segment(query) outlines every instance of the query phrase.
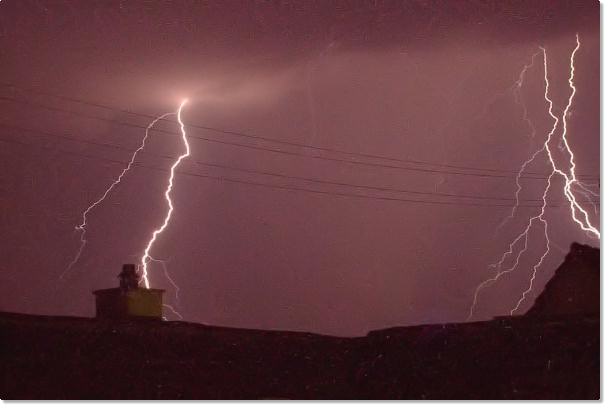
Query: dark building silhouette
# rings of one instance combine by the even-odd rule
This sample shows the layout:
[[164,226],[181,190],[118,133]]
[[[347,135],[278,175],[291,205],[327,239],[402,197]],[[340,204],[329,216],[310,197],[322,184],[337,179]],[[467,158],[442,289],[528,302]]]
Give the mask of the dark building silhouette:
[[[599,400],[600,389],[599,249],[575,244],[528,314],[478,322],[422,325],[375,330],[362,337],[336,337],[300,332],[224,328],[193,323],[146,320],[98,320],[89,318],[51,317],[0,313],[0,333],[3,347],[0,351],[0,396],[4,399],[265,399],[274,398],[297,399],[557,399]],[[128,267],[123,271],[124,287],[95,293],[99,301],[109,302],[112,307],[141,288],[133,289],[133,271]],[[128,309],[122,308],[120,315],[131,317]]]
[[599,316],[600,308],[600,249],[573,243],[570,250],[563,263],[557,270],[535,302],[531,309],[527,312],[526,316],[549,316],[553,317],[564,316]]
[[158,289],[148,289],[139,286],[140,278],[137,273],[135,265],[131,264],[125,264],[118,276],[120,284],[118,288],[103,289],[94,291],[96,306],[96,318],[107,319],[150,318],[155,319],[162,319],[163,297],[164,290]]

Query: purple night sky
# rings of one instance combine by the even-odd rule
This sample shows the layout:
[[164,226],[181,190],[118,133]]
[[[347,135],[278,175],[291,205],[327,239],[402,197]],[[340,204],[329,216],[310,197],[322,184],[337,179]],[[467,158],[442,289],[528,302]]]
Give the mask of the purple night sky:
[[[533,137],[515,96],[515,81],[541,45],[547,49],[551,97],[561,111],[569,99],[569,61],[577,32],[582,46],[576,55],[575,95],[567,132],[577,161],[577,173],[596,185],[600,167],[600,73],[599,4],[595,1],[154,1],[65,1],[5,0],[0,2],[0,195],[1,217],[0,310],[39,314],[93,316],[93,289],[115,286],[122,263],[137,263],[152,231],[167,212],[163,195],[167,181],[167,170],[182,148],[175,121],[159,124],[135,167],[104,203],[89,214],[88,242],[81,259],[62,281],[58,278],[79,247],[77,226],[83,210],[113,182],[140,141],[150,118],[129,114],[121,109],[154,116],[176,110],[183,97],[191,99],[183,114],[185,123],[294,143],[287,144],[187,126],[193,155],[179,169],[195,175],[177,174],[173,194],[175,209],[170,225],[156,243],[152,254],[164,260],[181,289],[179,304],[159,265],[152,265],[152,286],[167,289],[167,301],[178,308],[185,320],[222,326],[309,331],[337,335],[359,335],[381,327],[466,320],[475,287],[495,273],[491,267],[539,208],[520,207],[514,219],[497,229],[510,212],[515,188],[514,172],[543,142],[552,125],[545,100],[542,55],[538,55],[524,77],[520,96],[536,131]],[[558,177],[548,195],[554,207],[547,211],[552,248],[520,313],[525,312],[564,257],[573,241],[599,246],[573,223]],[[544,248],[542,227],[536,224],[518,269],[482,292],[474,318],[480,320],[507,314],[528,285],[531,268]],[[540,199],[545,179],[523,179],[522,199]],[[421,162],[415,164],[305,148],[298,144]],[[318,183],[310,179],[430,193],[419,194]],[[550,169],[543,155],[526,171],[541,174]],[[51,93],[109,106],[114,110],[54,98]],[[599,217],[585,200],[594,225],[599,228]],[[294,187],[301,190],[280,189],[263,185]],[[284,178],[270,173],[309,179]],[[120,149],[82,141],[114,145]]]

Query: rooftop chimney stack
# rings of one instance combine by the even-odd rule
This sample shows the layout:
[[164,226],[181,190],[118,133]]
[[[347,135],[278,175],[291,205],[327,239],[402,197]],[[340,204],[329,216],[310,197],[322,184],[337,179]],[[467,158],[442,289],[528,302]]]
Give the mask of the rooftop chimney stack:
[[123,291],[127,291],[134,290],[138,288],[140,279],[136,271],[136,264],[124,264],[122,270],[118,275],[120,282],[120,287]]
[[119,281],[119,287],[115,288],[103,289],[94,291],[96,303],[96,318],[118,320],[141,319],[145,318],[150,319],[162,319],[163,304],[163,296],[164,290],[158,289],[150,289],[139,286],[140,281],[140,277],[137,272],[135,264],[124,264],[122,270],[118,275]]

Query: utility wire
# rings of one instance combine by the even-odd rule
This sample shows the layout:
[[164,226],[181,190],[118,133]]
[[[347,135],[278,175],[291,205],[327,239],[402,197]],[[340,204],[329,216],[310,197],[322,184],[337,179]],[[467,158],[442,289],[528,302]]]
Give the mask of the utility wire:
[[[220,176],[184,171],[175,171],[179,174],[201,178],[213,179],[224,182],[229,182],[252,186],[263,187],[291,191],[296,191],[340,197],[357,198],[378,200],[407,203],[439,205],[469,206],[478,207],[497,208],[495,207],[504,208],[511,207],[514,205],[491,203],[457,202],[443,201],[436,201],[412,199],[369,195],[318,190],[307,188],[263,183]],[[57,153],[119,164],[123,166],[127,166],[127,162],[91,155],[56,149]],[[135,167],[167,173],[169,171],[160,167],[145,165],[138,163],[134,163],[133,166]],[[36,147],[35,145],[24,143],[24,142],[0,137],[0,141],[30,147]],[[521,205],[521,207],[530,208],[539,208],[539,206],[533,205]],[[558,205],[549,204],[548,207],[557,208]]]
[[[344,155],[355,156],[377,160],[391,161],[401,163],[421,165],[460,170],[486,172],[508,173],[514,176],[518,174],[518,171],[475,167],[469,167],[414,160],[409,160],[393,157],[335,149],[299,143],[291,142],[279,139],[216,128],[202,125],[185,123],[188,127],[225,134],[301,148],[311,149]],[[0,82],[0,86],[11,88],[34,94],[42,95],[80,104],[135,116],[151,119],[157,118],[151,115],[117,108],[106,105],[75,98],[38,90],[31,88],[17,86],[9,83]],[[491,177],[487,174],[453,173],[448,171],[434,170],[437,172],[458,175],[470,175],[484,177]],[[521,177],[526,178],[534,176],[539,176],[541,180],[547,178],[543,174],[530,172],[523,172]],[[582,179],[596,179],[599,177],[594,175],[583,174],[579,176]],[[299,155],[302,156],[309,156],[314,158],[330,160],[338,160],[333,158],[310,156],[312,155]],[[360,165],[364,165],[383,166],[380,164],[375,164],[355,162]],[[425,172],[421,168],[402,168],[405,169]],[[256,149],[255,147],[232,144],[227,145],[233,145]],[[108,121],[108,119],[97,117],[93,119]],[[210,142],[220,142],[220,141],[201,138]],[[285,151],[277,150],[271,150],[274,152],[286,153]],[[79,113],[67,110],[67,112],[78,115]],[[162,119],[161,121],[168,122],[172,120]],[[510,177],[508,176],[494,175],[497,177]],[[24,103],[24,101],[14,100]],[[44,107],[50,109],[50,107]]]
[[[438,192],[422,191],[403,189],[399,189],[369,185],[356,184],[312,178],[296,176],[275,172],[263,171],[227,165],[195,160],[189,160],[199,165],[224,169],[250,174],[277,177],[302,181],[307,182],[354,188],[374,190],[397,193],[406,193],[410,194],[471,199],[507,201],[514,201],[515,197],[499,197],[479,195],[457,194]],[[16,126],[0,123],[1,126],[31,133],[36,133],[41,134],[41,137],[48,137],[61,139],[69,141],[120,150],[126,152],[132,153],[134,149],[125,148],[123,146],[86,140],[66,135],[39,131],[19,126]],[[145,152],[142,154],[172,160],[177,159],[171,155],[154,154]],[[540,199],[522,199],[519,201],[540,203]]]
[[[281,154],[300,157],[305,157],[330,161],[373,167],[378,167],[391,169],[413,171],[417,172],[481,177],[498,178],[507,178],[514,179],[514,176],[508,175],[500,175],[480,173],[445,171],[433,169],[417,168],[402,166],[364,162],[360,161],[325,157],[314,155],[306,155],[299,153],[257,146],[243,144],[197,136],[191,134],[187,138],[202,140],[232,146]],[[9,101],[53,111],[61,112],[86,118],[103,121],[128,127],[145,130],[147,127],[139,125],[81,113],[62,108],[54,107],[43,104],[15,99],[7,97],[0,97],[0,100]],[[546,176],[523,175],[522,179],[546,180]],[[174,136],[180,135],[174,132],[160,129],[156,130],[159,132]]]

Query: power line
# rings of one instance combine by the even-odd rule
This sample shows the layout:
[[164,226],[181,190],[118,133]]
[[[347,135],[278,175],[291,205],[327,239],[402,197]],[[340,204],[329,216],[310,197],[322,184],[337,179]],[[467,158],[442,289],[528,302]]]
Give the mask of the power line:
[[[311,158],[372,167],[378,167],[399,170],[403,170],[427,173],[469,176],[497,178],[508,178],[513,179],[513,176],[463,172],[447,171],[383,164],[378,164],[360,161],[325,157],[316,155],[304,155],[299,153],[243,144],[197,136],[190,134],[189,139],[196,139],[232,146],[281,154],[286,155]],[[43,104],[20,100],[7,97],[0,97],[0,100],[9,101],[41,108],[53,111],[61,112],[86,118],[108,122],[128,127],[140,129],[144,129],[147,127],[139,125],[81,113],[62,108],[54,107]],[[546,176],[542,176],[524,175],[522,179],[546,180]],[[174,136],[178,135],[177,133],[160,129],[155,131]]]
[[[396,167],[386,166],[392,168],[405,169],[414,171],[444,173],[456,175],[469,175],[481,177],[500,177],[507,178],[516,176],[519,171],[474,167],[469,167],[415,160],[408,160],[399,158],[330,148],[292,142],[264,136],[250,134],[195,124],[186,123],[188,127],[236,136],[302,148],[311,149],[344,155],[355,156],[377,160],[391,161],[401,163],[421,165],[460,170],[485,172],[508,173],[512,176],[480,174],[434,170],[426,170],[419,168]],[[113,107],[107,105],[61,95],[18,86],[0,81],[0,86],[16,89],[31,93],[55,98],[131,115],[152,119],[157,117],[150,115]],[[306,156],[313,158],[345,162],[359,165],[380,166],[385,167],[381,164],[366,163],[359,161],[350,161],[293,153],[289,153],[293,155]],[[256,147],[203,138],[199,137],[203,140],[254,149],[261,149],[260,147]],[[522,178],[539,177],[534,179],[547,179],[544,174],[529,172],[522,172]],[[581,174],[580,179],[598,179],[596,175]],[[79,115],[81,114],[67,109],[61,111]],[[274,149],[273,152],[286,154],[288,152]],[[98,120],[113,121],[100,117],[91,117]],[[26,104],[30,102],[15,100],[14,101]],[[163,119],[164,123],[171,120]],[[0,98],[6,100],[6,96]],[[125,122],[120,125],[127,125]],[[52,108],[44,106],[48,109]]]
[[[175,171],[179,174],[201,178],[213,179],[225,182],[229,182],[252,186],[265,187],[276,189],[291,191],[298,191],[325,195],[343,197],[380,200],[387,201],[409,203],[441,205],[469,206],[494,208],[497,207],[505,208],[513,206],[507,204],[460,202],[436,201],[400,198],[377,196],[359,194],[317,190],[308,188],[263,183],[213,175],[184,171]],[[126,166],[127,162],[85,154],[58,149],[56,152],[67,155],[77,156],[107,162],[117,163]],[[134,167],[142,168],[167,173],[169,170],[158,167],[133,163]],[[31,147],[34,146],[23,142],[0,137],[0,141]],[[521,207],[530,208],[537,208],[540,206],[532,205],[521,205]],[[548,207],[557,208],[558,205],[549,204]]]
[[[274,172],[256,170],[202,161],[190,160],[196,164],[250,174],[277,177],[297,180],[314,183],[373,190],[388,192],[445,197],[488,200],[509,201],[514,201],[515,197],[498,197],[479,195],[455,194],[439,192],[422,191],[367,185],[347,183],[314,178],[303,177]],[[39,131],[19,126],[10,125],[0,122],[0,126],[4,126],[10,128],[32,133],[38,133],[45,137],[57,138],[75,142],[110,148],[132,153],[133,149],[126,148],[122,146],[118,145],[85,140],[62,134],[57,134]],[[144,152],[144,154],[165,159],[176,160],[171,155],[153,154]],[[541,203],[539,199],[521,199],[520,201]]]

